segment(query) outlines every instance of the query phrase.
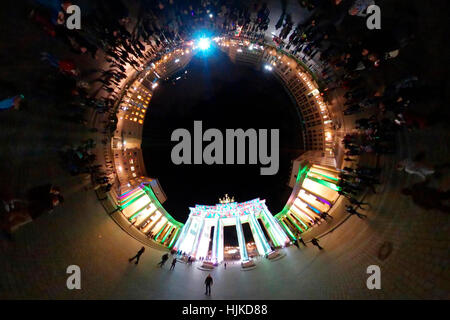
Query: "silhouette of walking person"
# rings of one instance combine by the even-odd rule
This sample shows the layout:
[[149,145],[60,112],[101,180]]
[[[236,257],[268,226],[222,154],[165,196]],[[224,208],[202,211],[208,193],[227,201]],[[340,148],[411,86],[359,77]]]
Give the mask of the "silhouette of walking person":
[[163,255],[160,262],[159,261],[158,266],[160,266],[161,269],[165,263],[168,259],[169,258],[167,253]]
[[213,284],[213,280],[210,274],[209,274],[205,280],[205,286],[206,288],[205,295],[209,295],[210,297],[211,293],[211,285]]
[[371,204],[359,201],[356,199],[352,197],[350,197],[349,200],[351,204],[356,206],[358,208],[365,210],[362,206],[364,205],[368,205],[366,206],[370,207],[370,205]]
[[170,270],[174,270],[175,266],[177,262],[176,258],[173,258],[172,263],[170,269]]
[[303,237],[299,237],[298,240],[300,242],[306,247],[307,246],[303,239],[301,238]]
[[320,246],[318,239],[314,238],[312,238],[311,241],[312,244],[317,247],[321,250],[323,250],[323,247]]
[[367,217],[367,216],[358,212],[352,207],[347,205],[346,207],[346,211],[353,215],[357,215],[360,219],[363,219]]
[[332,220],[334,219],[333,216],[332,216],[326,212],[321,212],[320,217],[325,220],[332,219]]
[[137,253],[135,256],[129,259],[129,262],[133,262],[131,261],[136,260],[135,264],[137,265],[139,261],[140,257],[144,252],[145,251],[145,247],[142,247]]

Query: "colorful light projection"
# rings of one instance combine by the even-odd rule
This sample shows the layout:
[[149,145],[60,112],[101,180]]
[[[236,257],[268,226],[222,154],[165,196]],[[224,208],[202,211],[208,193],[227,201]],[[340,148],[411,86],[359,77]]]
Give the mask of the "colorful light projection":
[[306,165],[299,168],[296,184],[293,191],[293,195],[284,209],[275,216],[293,241],[298,233],[302,233],[309,229],[322,212],[328,212],[339,196],[338,192],[341,188],[337,186],[339,179],[338,171],[331,168],[318,165]]
[[[180,235],[173,248],[189,255],[195,258],[207,257],[210,241],[213,242],[212,246],[211,259],[216,263],[222,262],[224,257],[224,241],[223,230],[224,226],[230,226],[235,225],[240,249],[241,261],[248,261],[245,238],[242,227],[242,223],[249,223],[252,234],[259,254],[266,255],[272,251],[271,246],[265,236],[258,221],[260,219],[269,236],[274,247],[283,246],[287,244],[289,240],[281,227],[269,211],[264,200],[255,199],[241,203],[232,203],[218,204],[214,206],[197,205],[193,208],[190,208],[190,215]],[[210,238],[211,230],[214,226],[214,230],[212,240]]]
[[130,223],[143,233],[163,245],[170,248],[174,243],[177,236],[178,236],[183,225],[174,219],[166,212],[149,186],[145,184],[141,184],[140,186],[123,194],[118,197],[119,207],[122,213]]

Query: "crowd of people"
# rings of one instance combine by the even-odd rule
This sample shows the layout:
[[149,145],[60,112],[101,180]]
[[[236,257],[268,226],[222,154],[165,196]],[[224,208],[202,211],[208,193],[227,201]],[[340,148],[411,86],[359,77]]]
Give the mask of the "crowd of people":
[[[307,65],[315,64],[319,69],[319,79],[325,100],[331,103],[341,95],[344,99],[343,115],[354,117],[354,130],[346,134],[342,141],[347,165],[341,172],[338,184],[339,194],[347,198],[346,212],[362,219],[368,217],[357,211],[367,209],[370,204],[356,199],[367,189],[376,194],[376,187],[380,182],[380,168],[357,165],[361,155],[390,155],[396,152],[396,135],[404,129],[410,131],[422,129],[437,122],[432,116],[417,114],[415,106],[424,101],[431,89],[414,74],[405,72],[399,73],[393,63],[415,38],[415,29],[412,24],[414,12],[405,11],[392,28],[373,31],[368,31],[362,18],[367,18],[367,7],[376,3],[372,0],[334,0],[336,1],[304,1],[303,6],[309,2],[313,11],[309,18],[296,24],[292,21],[292,17],[284,12],[275,26],[279,33],[273,35],[273,40],[280,49],[286,51]],[[435,173],[435,169],[421,161],[406,159],[398,164],[397,169],[418,176],[422,182],[402,190],[402,195],[411,196],[415,204],[425,209],[437,209],[448,213],[448,205],[444,202],[449,199],[448,193],[427,186],[430,177]],[[324,211],[315,221],[308,223],[310,227],[332,220],[332,216]],[[295,244],[299,248],[298,241],[305,243],[299,235]],[[318,246],[318,240],[314,238],[314,245]],[[355,23],[364,26],[355,28]]]

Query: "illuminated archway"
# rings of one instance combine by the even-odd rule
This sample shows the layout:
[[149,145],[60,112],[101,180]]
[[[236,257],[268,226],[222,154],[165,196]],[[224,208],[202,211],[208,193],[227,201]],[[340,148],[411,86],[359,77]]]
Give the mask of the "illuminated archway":
[[[158,87],[160,79],[166,79],[175,74],[188,65],[195,54],[206,49],[206,41],[188,41],[182,46],[148,64],[146,68],[131,81],[118,104],[118,125],[111,144],[114,157],[118,180],[117,204],[125,217],[146,236],[171,249],[197,257],[205,257],[208,252],[211,229],[214,226],[213,248],[212,257],[215,262],[221,262],[223,258],[223,227],[227,225],[236,225],[242,260],[247,259],[241,223],[249,222],[259,254],[268,254],[268,242],[257,221],[260,218],[274,246],[283,246],[311,227],[322,212],[328,212],[339,197],[338,174],[336,170],[333,123],[314,76],[301,61],[290,55],[269,45],[263,45],[238,38],[215,37],[212,42],[226,53],[233,62],[252,66],[264,72],[273,72],[288,90],[296,102],[305,123],[304,137],[306,153],[295,161],[292,169],[290,185],[293,189],[290,199],[282,211],[274,217],[267,208],[263,200],[257,199],[232,205],[200,206],[192,208],[186,224],[177,221],[162,207],[166,197],[156,178],[147,178],[141,149],[142,127],[154,92]],[[249,211],[238,211],[241,206],[246,207]]]

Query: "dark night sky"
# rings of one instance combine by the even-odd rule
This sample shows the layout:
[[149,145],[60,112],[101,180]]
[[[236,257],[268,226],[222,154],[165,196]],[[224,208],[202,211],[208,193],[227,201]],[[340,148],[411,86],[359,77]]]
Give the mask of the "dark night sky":
[[[189,213],[189,207],[196,204],[213,205],[226,193],[235,197],[236,201],[242,202],[256,198],[266,199],[269,208],[274,215],[282,209],[289,197],[291,189],[286,186],[289,178],[291,161],[299,155],[303,146],[301,139],[301,124],[293,104],[281,85],[272,74],[233,64],[226,55],[214,48],[211,54],[207,56],[200,54],[194,57],[188,67],[188,77],[173,84],[170,82],[162,83],[155,93],[145,122],[142,147],[147,170],[150,177],[158,178],[168,198],[164,206],[171,215],[181,222],[185,222]],[[171,160],[171,150],[177,143],[171,141],[171,133],[178,128],[186,128],[193,134],[194,119],[203,121],[203,132],[209,128],[217,128],[225,135],[225,129],[250,128],[280,129],[280,168],[277,175],[270,176],[260,176],[260,165],[174,165]]]

